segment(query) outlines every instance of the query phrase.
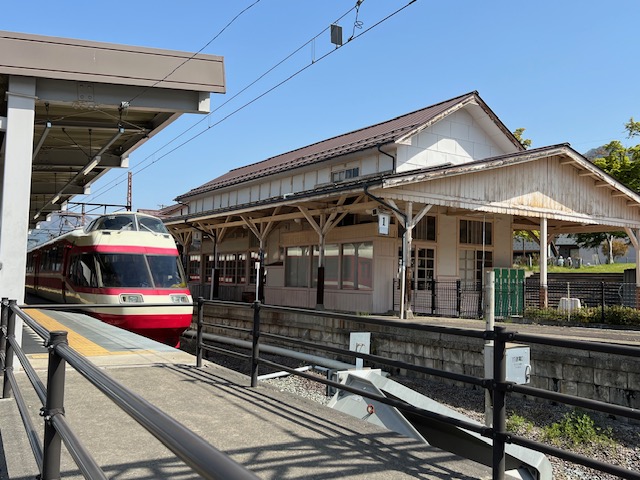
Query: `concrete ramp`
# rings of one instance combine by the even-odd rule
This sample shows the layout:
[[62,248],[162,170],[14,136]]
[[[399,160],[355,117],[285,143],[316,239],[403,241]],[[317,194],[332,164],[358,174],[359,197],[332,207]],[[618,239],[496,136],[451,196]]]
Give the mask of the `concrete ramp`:
[[[395,408],[368,398],[340,390],[334,396],[329,403],[330,407],[409,437],[488,466],[492,465],[492,441],[474,432],[406,412],[402,412]],[[340,382],[346,385],[376,394],[401,400],[422,409],[475,424],[483,425],[437,402],[432,399],[381,375],[379,370],[354,370],[339,373]],[[552,480],[552,467],[547,458],[541,453],[515,445],[506,444],[506,471],[510,478],[526,480]]]

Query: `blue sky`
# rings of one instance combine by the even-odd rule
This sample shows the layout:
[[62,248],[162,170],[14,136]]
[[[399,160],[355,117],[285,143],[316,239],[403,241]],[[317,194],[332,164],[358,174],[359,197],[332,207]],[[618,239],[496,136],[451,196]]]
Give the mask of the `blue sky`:
[[[174,143],[168,143],[203,117],[188,114],[132,154],[133,209],[172,204],[174,198],[229,170],[418,109],[475,90],[512,131],[522,126],[535,147],[568,142],[581,153],[614,139],[625,140],[624,125],[632,116],[640,120],[640,101],[637,22],[640,17],[640,2],[635,0],[589,1],[486,2],[458,0],[442,2],[419,0],[368,31],[381,20],[407,4],[409,0],[364,0],[357,13],[363,29],[355,29],[356,39],[337,50],[331,45],[328,31],[244,93],[221,105],[355,6],[355,0],[307,0],[161,1],[147,2],[3,2],[0,30],[11,31],[195,52],[202,48],[245,8],[253,5],[202,52],[224,57],[228,93],[212,95],[212,115]],[[77,201],[125,204],[126,198],[126,171],[114,171],[93,185],[91,196],[77,197]],[[294,78],[213,127],[207,128],[329,52]],[[356,17],[354,9],[340,21],[346,40],[353,33]],[[175,146],[205,129],[205,133],[170,153]]]

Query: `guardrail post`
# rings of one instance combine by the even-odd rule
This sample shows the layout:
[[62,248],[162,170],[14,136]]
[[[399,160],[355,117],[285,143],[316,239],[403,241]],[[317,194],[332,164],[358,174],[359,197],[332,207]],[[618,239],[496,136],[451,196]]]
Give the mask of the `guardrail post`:
[[436,288],[437,286],[435,278],[431,278],[430,283],[431,281],[431,314],[435,314],[437,307],[436,302],[437,304],[437,299]]
[[8,315],[9,311],[8,306],[8,298],[3,297],[1,301],[0,320],[0,368],[4,369],[5,361],[5,356],[7,332]]
[[[14,352],[13,347],[9,341],[5,341],[4,364],[3,372],[5,372],[3,376],[3,394],[2,398],[13,398],[13,393],[12,388],[8,378],[6,372],[13,370]],[[15,313],[12,308],[17,303],[16,300],[9,300],[8,305],[6,308],[8,310],[7,317],[7,326],[6,339],[8,339],[12,336],[15,336]]]
[[505,439],[504,437],[506,429],[506,392],[504,388],[506,380],[506,354],[505,327],[494,326],[495,338],[493,352],[494,353],[493,364],[493,445],[492,456],[493,480],[505,480]]
[[196,365],[199,369],[202,365],[202,347],[201,349],[202,341],[203,318],[204,304],[204,298],[200,296],[197,300],[197,324],[196,347]]
[[47,346],[49,350],[49,355],[47,381],[47,393],[46,404],[42,411],[45,422],[43,452],[43,467],[42,480],[60,479],[61,438],[52,423],[52,417],[59,414],[64,414],[65,361],[56,351],[56,347],[61,344],[68,344],[67,331],[51,331]]
[[604,324],[605,322],[605,282],[601,282],[601,323]]
[[258,381],[258,367],[260,335],[260,301],[256,300],[253,305],[254,312],[253,321],[252,347],[251,372],[251,387],[257,387]]

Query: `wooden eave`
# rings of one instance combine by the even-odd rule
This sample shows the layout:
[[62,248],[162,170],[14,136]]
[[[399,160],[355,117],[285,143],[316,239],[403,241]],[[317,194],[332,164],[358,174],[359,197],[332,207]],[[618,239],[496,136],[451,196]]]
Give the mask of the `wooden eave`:
[[[557,161],[559,165],[570,166],[576,169],[576,175],[592,177],[594,188],[610,188],[612,198],[626,197],[631,209],[640,206],[640,196],[621,184],[566,145],[558,145],[493,158],[461,165],[409,172],[402,174],[387,174],[366,182],[360,180],[344,185],[290,195],[285,198],[270,199],[257,204],[249,204],[179,217],[166,219],[165,223],[172,232],[186,231],[194,227],[203,230],[209,230],[244,227],[249,222],[256,225],[304,219],[303,209],[312,217],[343,213],[360,213],[383,206],[365,193],[365,187],[369,188],[374,195],[397,205],[401,210],[406,208],[406,203],[412,201],[416,209],[432,203],[437,207],[437,211],[449,215],[470,217],[495,213],[486,202],[474,200],[462,206],[457,202],[445,200],[434,202],[430,195],[419,194],[406,188],[414,184],[452,177],[469,175],[545,159]],[[534,211],[527,207],[515,206],[510,213],[513,217],[513,230],[540,230],[540,218],[548,217],[549,234],[609,231],[630,228],[628,224],[604,224],[586,214],[556,215],[547,216],[544,211]],[[640,221],[632,228],[640,228]]]

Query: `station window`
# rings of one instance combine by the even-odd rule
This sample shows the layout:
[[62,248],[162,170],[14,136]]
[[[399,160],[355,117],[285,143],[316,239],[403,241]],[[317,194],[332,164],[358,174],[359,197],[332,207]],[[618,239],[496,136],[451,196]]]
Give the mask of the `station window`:
[[190,282],[199,282],[201,273],[200,274],[201,264],[201,255],[190,255],[188,262],[188,278]]
[[353,168],[332,172],[331,177],[333,183],[339,182],[350,179],[359,177],[359,167],[355,167]]
[[310,257],[310,247],[306,246],[300,247],[287,247],[285,251],[285,285],[289,287],[309,287],[309,276],[311,266]]
[[475,282],[479,286],[482,282],[483,271],[487,268],[493,267],[493,258],[492,251],[487,251],[467,249],[461,249],[459,255],[459,273],[461,281],[468,282]]
[[460,244],[471,245],[492,245],[492,222],[469,220],[460,219],[459,238]]
[[361,243],[351,243],[342,245],[341,266],[341,285],[343,289],[371,289],[373,286],[372,282],[373,270],[373,246],[371,242],[365,242]]
[[[340,286],[339,281],[340,249],[340,245],[336,244],[325,245],[324,256],[325,278],[325,288],[332,289],[336,289]],[[313,280],[312,283],[312,287],[317,287],[317,271],[319,260],[319,247],[314,245],[314,253],[312,269]]]
[[413,230],[413,237],[415,240],[436,241],[436,216],[425,216],[417,223]]
[[[360,243],[330,244],[325,246],[325,288],[358,289],[373,289],[373,242],[362,242]],[[289,247],[285,249],[285,286],[290,287],[317,287],[317,270],[319,259],[319,246],[304,246],[302,247]]]
[[221,284],[246,284],[247,280],[247,274],[246,270],[247,266],[247,253],[220,253],[218,256],[218,263],[217,268],[219,269],[220,273],[219,279]]
[[208,255],[205,257],[204,268],[204,274],[206,281],[206,283],[211,283],[212,279],[212,270],[214,266],[214,256],[212,255]]
[[[435,249],[431,248],[419,248],[413,247],[411,253],[411,258],[408,267],[412,269],[412,275],[411,290],[429,290],[431,287],[431,281],[435,276]],[[402,247],[398,251],[398,261],[401,265],[402,257]],[[400,284],[398,284],[398,288],[400,288]]]

